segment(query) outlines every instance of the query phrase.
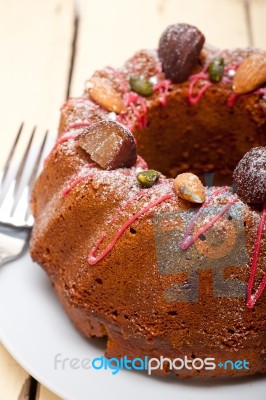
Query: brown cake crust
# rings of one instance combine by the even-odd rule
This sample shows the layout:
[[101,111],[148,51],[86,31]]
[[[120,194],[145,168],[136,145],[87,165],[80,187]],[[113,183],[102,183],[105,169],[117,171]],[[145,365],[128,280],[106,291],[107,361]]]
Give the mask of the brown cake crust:
[[[123,212],[112,226],[107,222],[121,209],[123,203],[142,190],[136,179],[137,167],[106,171],[94,165],[88,175],[64,195],[66,188],[91,161],[87,153],[72,139],[57,146],[51,154],[44,169],[33,190],[32,205],[35,221],[31,243],[31,255],[46,271],[66,311],[76,327],[87,337],[108,337],[106,353],[107,357],[157,357],[182,358],[186,355],[191,358],[213,357],[221,362],[228,360],[247,360],[250,364],[250,370],[191,370],[183,369],[175,373],[180,377],[225,375],[236,376],[266,372],[266,333],[265,310],[266,297],[265,292],[252,309],[246,307],[244,298],[213,297],[213,278],[211,270],[199,271],[199,296],[197,302],[177,302],[165,300],[165,289],[171,285],[187,282],[187,272],[164,276],[159,271],[155,245],[153,217],[158,212],[187,211],[195,206],[178,198],[174,193],[171,180],[162,176],[157,184],[146,190],[146,194]],[[152,167],[172,176],[188,170],[201,174],[207,170],[218,170],[217,180],[228,182],[230,174],[243,154],[252,147],[266,144],[265,101],[261,96],[250,96],[239,98],[232,109],[225,104],[232,90],[222,83],[215,85],[205,92],[198,104],[192,107],[188,103],[188,82],[177,85],[170,84],[166,107],[161,105],[157,93],[146,100],[148,125],[142,129],[136,127],[137,121],[131,116],[139,151]],[[106,118],[108,112],[89,100],[82,102],[71,100],[62,109],[59,134],[64,135],[71,125],[86,121],[93,122]],[[250,265],[261,208],[248,206],[239,200],[244,212],[245,231],[249,261],[237,268],[225,268],[225,278],[237,278],[246,283],[249,277]],[[170,198],[148,211],[131,224],[120,237],[111,251],[95,265],[89,265],[87,257],[104,230],[108,234],[99,251],[108,244],[122,224],[133,214],[164,194],[172,194]],[[266,233],[264,229],[255,286],[261,281],[266,260]],[[238,63],[252,50],[238,51],[227,53],[226,63]],[[121,71],[126,77],[130,73],[130,62]],[[214,53],[207,49],[205,58]],[[229,196],[222,199],[225,205],[229,200]],[[157,373],[168,373],[167,367]],[[115,87],[119,91],[119,79]]]

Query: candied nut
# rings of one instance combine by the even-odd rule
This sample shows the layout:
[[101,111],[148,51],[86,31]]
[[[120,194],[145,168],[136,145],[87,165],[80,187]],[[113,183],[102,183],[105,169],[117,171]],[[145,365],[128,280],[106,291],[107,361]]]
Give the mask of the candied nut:
[[233,173],[233,177],[235,181],[235,185],[237,194],[244,202],[251,203],[262,203],[266,201],[266,146],[264,147],[255,147],[245,154],[243,158],[239,162]]
[[210,80],[215,83],[220,82],[223,76],[224,70],[224,59],[221,57],[216,57],[211,61],[208,69],[209,75]]
[[127,127],[115,121],[110,121],[104,120],[94,124],[87,128],[86,127],[78,140],[78,144],[90,155],[91,159],[97,163],[103,168],[108,170],[126,167],[130,167],[135,164],[137,157],[136,146],[134,138],[132,134]]
[[86,82],[85,89],[89,94],[92,99],[98,104],[107,110],[119,114],[123,112],[125,108],[121,95],[116,91],[106,79],[94,77]]
[[190,74],[191,74],[199,59],[202,48],[205,41],[205,37],[197,27],[187,24],[179,24],[170,25],[163,33],[160,39],[159,44],[158,54],[161,61],[163,70],[167,78],[176,83],[180,83],[186,81]]
[[203,203],[205,200],[205,189],[201,182],[197,176],[191,173],[182,173],[177,176],[174,181],[174,189],[177,194],[180,198],[184,199],[193,203]]
[[137,174],[137,179],[142,186],[147,188],[151,187],[156,183],[159,178],[160,174],[159,172],[151,169],[152,170],[146,170],[142,171]]
[[123,94],[125,90],[125,84],[128,90],[127,79],[122,72],[118,69],[110,67],[104,67],[104,68],[100,70],[96,70],[93,74],[91,78],[98,78],[103,79],[109,83],[115,90],[121,94]]
[[130,77],[130,86],[133,91],[143,96],[150,96],[153,92],[153,87],[152,83],[148,80],[142,75],[133,75],[131,76]]
[[250,92],[256,89],[266,82],[266,51],[259,50],[247,57],[241,64],[237,70],[234,77],[233,82],[233,88],[234,92],[238,94],[242,94]]

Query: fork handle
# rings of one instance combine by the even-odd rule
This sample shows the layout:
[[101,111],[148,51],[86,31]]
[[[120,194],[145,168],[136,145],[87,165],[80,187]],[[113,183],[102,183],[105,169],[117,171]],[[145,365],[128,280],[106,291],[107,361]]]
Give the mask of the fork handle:
[[15,229],[6,225],[1,225],[0,228],[0,266],[8,262],[16,259],[21,256],[26,249],[29,241],[30,233],[30,229],[26,228],[17,228]]

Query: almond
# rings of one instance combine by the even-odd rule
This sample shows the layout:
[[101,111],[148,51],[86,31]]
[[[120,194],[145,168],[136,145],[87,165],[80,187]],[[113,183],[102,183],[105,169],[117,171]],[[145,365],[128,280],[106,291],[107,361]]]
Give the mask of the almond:
[[184,174],[180,174],[175,178],[174,183],[174,189],[179,197],[193,203],[203,203],[205,200],[205,189],[201,182],[197,176],[191,173],[182,173]]
[[257,51],[251,55],[244,60],[238,68],[234,77],[233,84],[233,89],[235,93],[240,94],[244,94],[252,91],[256,89],[266,82],[266,51]]
[[100,78],[94,77],[89,80],[86,83],[85,89],[93,100],[102,107],[107,110],[119,114],[124,111],[125,107],[121,96],[111,85],[107,80]]

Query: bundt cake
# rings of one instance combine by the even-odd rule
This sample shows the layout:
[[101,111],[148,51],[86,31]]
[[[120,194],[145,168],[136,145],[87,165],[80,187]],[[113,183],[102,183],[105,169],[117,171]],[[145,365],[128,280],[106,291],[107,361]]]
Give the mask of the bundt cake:
[[218,50],[204,43],[204,36],[197,28],[187,24],[177,24],[168,27],[160,38],[158,50],[140,50],[119,69],[108,67],[98,71],[86,82],[84,94],[77,98],[71,98],[62,106],[58,140],[47,159],[32,193],[32,208],[35,220],[30,246],[32,258],[46,271],[64,308],[77,329],[87,337],[107,337],[106,357],[126,358],[136,361],[135,368],[145,359],[152,360],[149,371],[163,375],[172,371],[178,376],[238,376],[266,372],[266,320],[265,316],[266,254],[266,52],[254,49]]

